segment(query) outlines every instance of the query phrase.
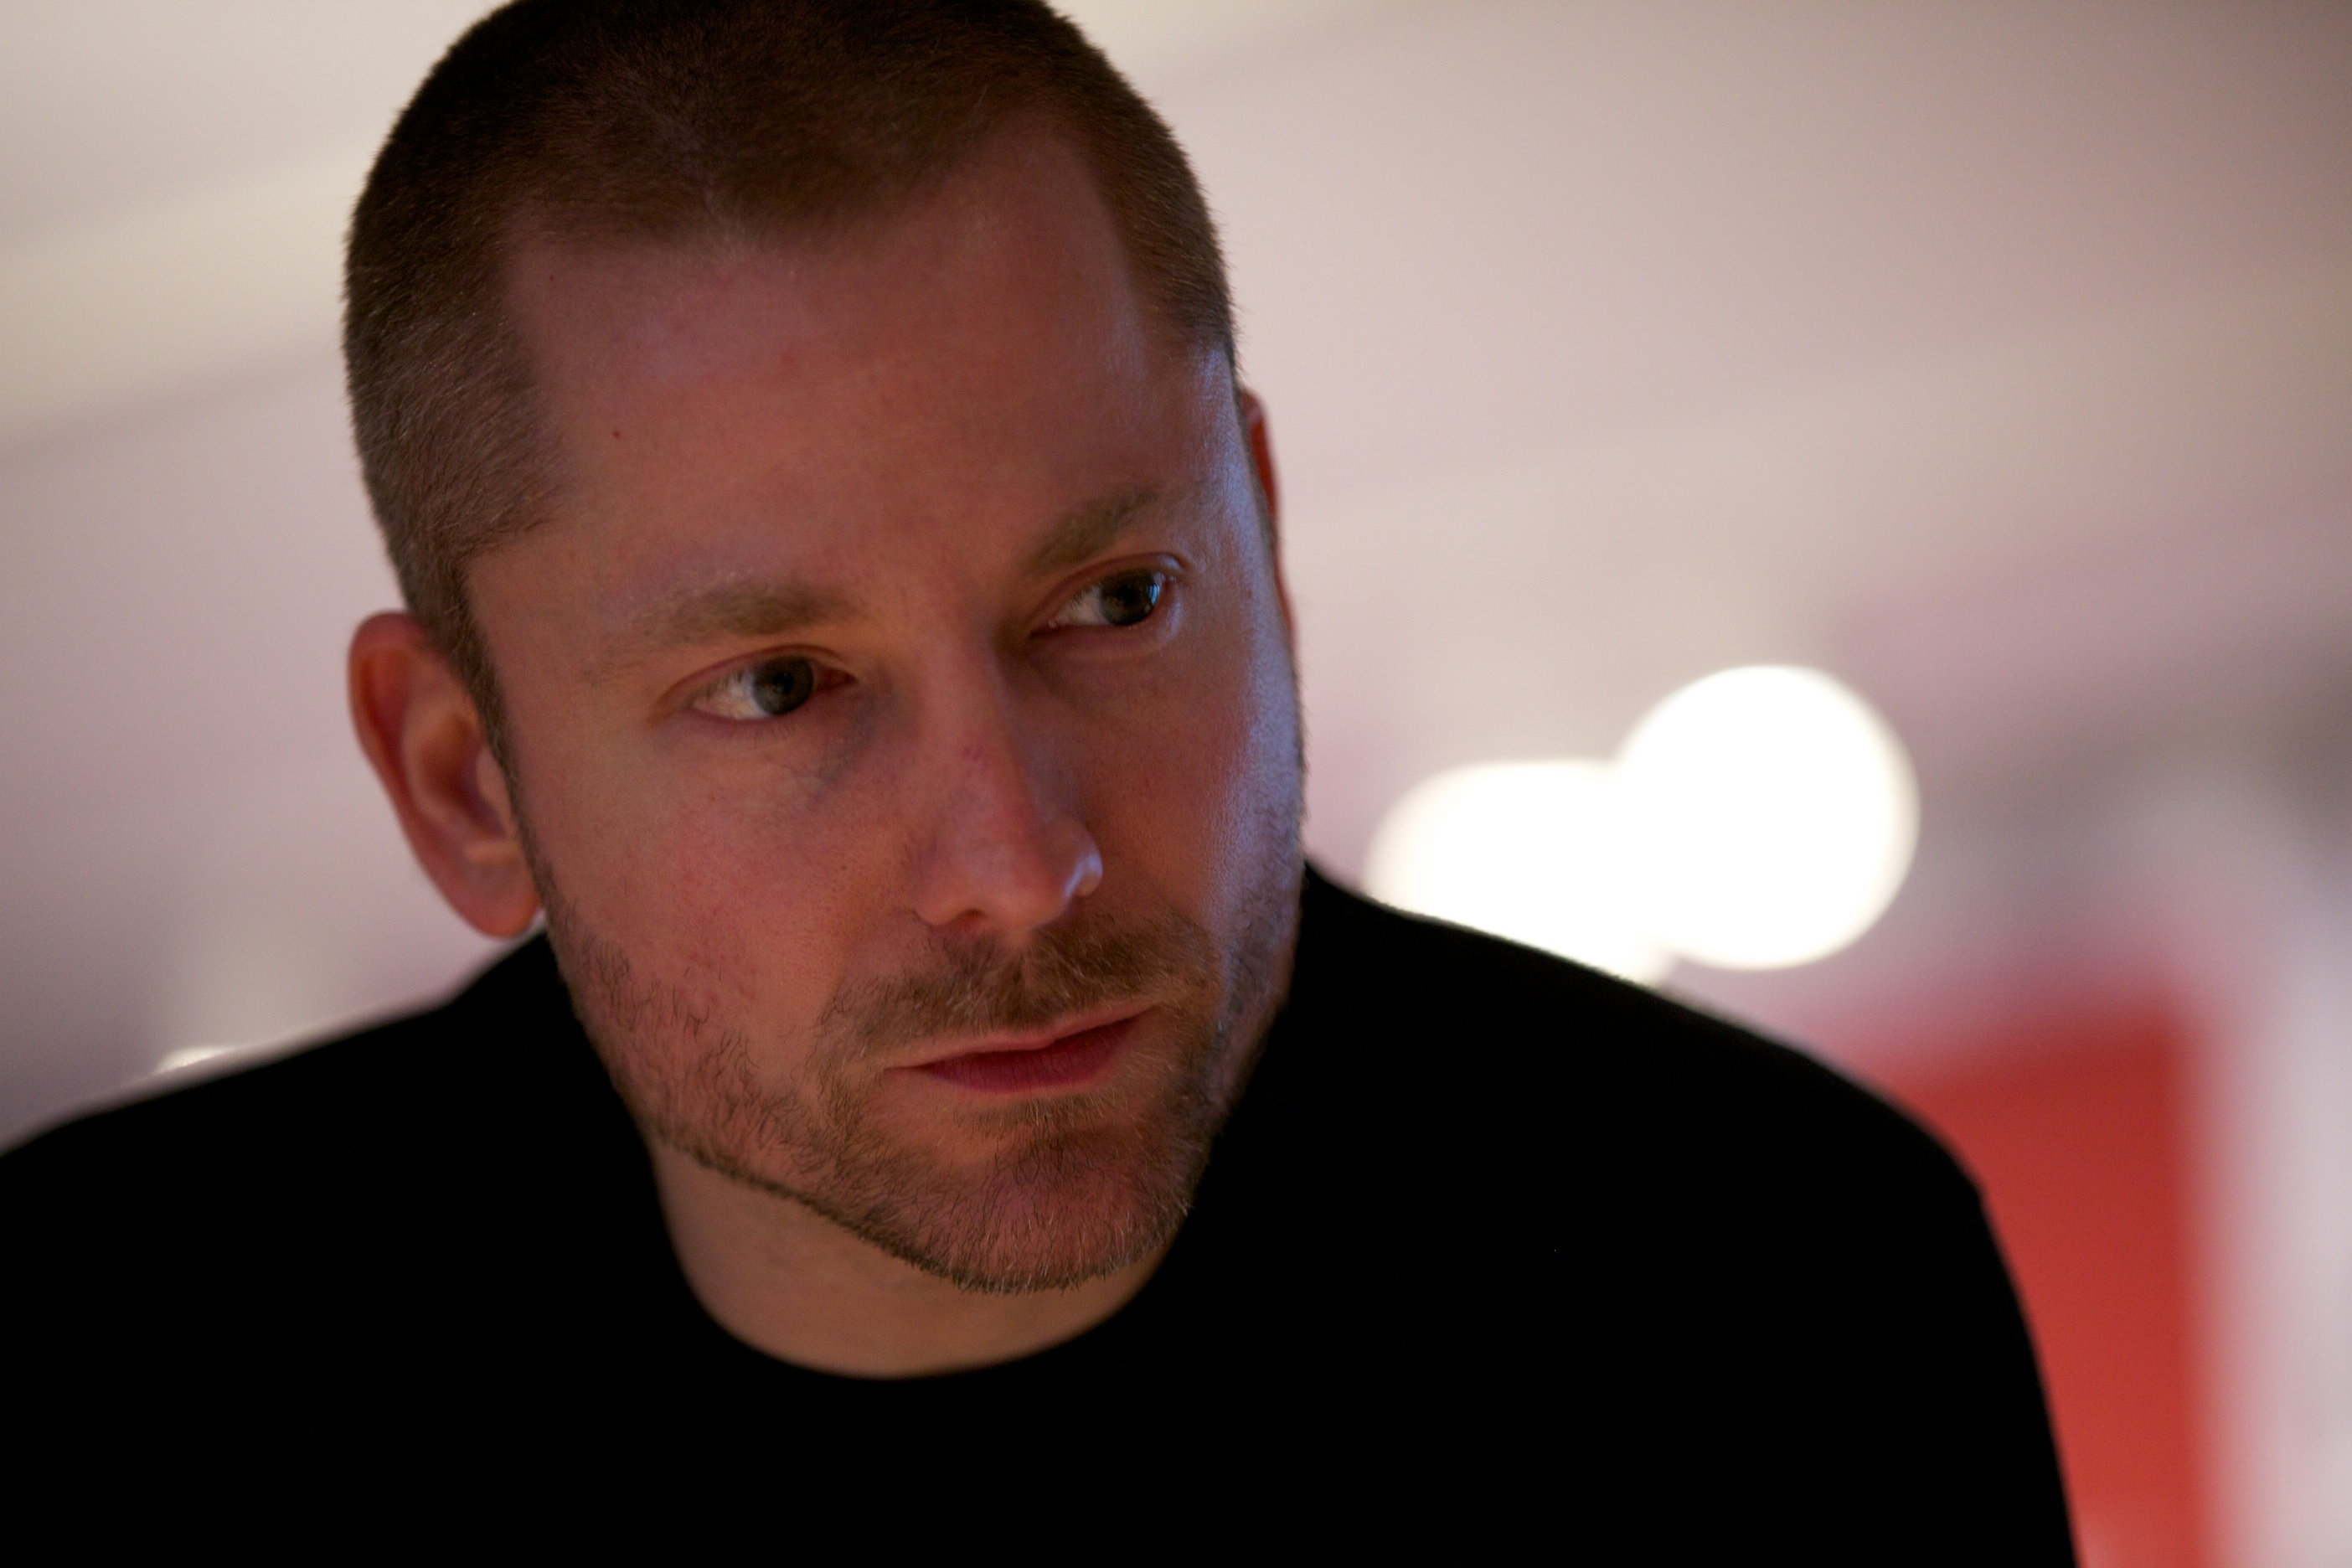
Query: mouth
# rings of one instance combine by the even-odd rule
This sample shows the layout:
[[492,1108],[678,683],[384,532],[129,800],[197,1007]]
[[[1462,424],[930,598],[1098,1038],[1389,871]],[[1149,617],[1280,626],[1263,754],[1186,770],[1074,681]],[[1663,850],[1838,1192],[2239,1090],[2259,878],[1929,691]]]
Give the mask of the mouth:
[[966,1089],[992,1093],[1016,1093],[1081,1086],[1102,1076],[1134,1037],[1146,1008],[1133,1008],[1121,1014],[1025,1037],[989,1040],[983,1047],[916,1065],[913,1069]]

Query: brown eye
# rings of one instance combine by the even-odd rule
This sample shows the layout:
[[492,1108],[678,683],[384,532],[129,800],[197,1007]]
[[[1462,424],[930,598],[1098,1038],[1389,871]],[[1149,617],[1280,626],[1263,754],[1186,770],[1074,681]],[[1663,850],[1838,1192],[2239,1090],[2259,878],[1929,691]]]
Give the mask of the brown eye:
[[746,672],[745,693],[753,706],[765,716],[775,717],[789,713],[805,703],[816,689],[816,670],[812,661],[803,658],[784,658],[765,662]]
[[808,658],[784,655],[737,669],[709,689],[694,703],[697,709],[712,716],[738,721],[751,721],[785,716],[804,705],[816,691],[822,678],[818,666]]
[[1139,572],[1114,577],[1101,584],[1102,618],[1110,626],[1124,626],[1139,624],[1151,615],[1158,603],[1163,586],[1160,575],[1155,572]]
[[1118,628],[1135,626],[1148,619],[1157,609],[1169,579],[1165,572],[1146,568],[1119,573],[1089,584],[1074,596],[1047,626],[1054,629],[1091,626]]

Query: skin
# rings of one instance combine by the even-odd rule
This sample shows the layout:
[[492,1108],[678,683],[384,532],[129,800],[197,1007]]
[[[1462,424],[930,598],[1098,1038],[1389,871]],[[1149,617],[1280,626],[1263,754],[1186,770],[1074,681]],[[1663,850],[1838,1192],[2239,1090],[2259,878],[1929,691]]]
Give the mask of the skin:
[[[415,620],[387,613],[359,628],[350,663],[357,728],[420,861],[460,915],[490,935],[520,934],[543,908],[583,1016],[646,1131],[671,1237],[690,1285],[722,1326],[768,1353],[827,1371],[899,1377],[1003,1362],[1071,1338],[1117,1311],[1159,1266],[1174,1220],[1135,1198],[1188,1159],[1171,1109],[1201,1134],[1229,1109],[1286,977],[1298,866],[1299,749],[1289,614],[1272,540],[1274,481],[1263,414],[1220,356],[1181,345],[1135,289],[1108,219],[1076,156],[1046,134],[1001,135],[913,205],[820,237],[587,248],[525,241],[509,277],[558,459],[553,519],[473,563],[468,588],[509,718],[503,767],[462,688]],[[977,1048],[1031,1048],[1108,1020],[1102,1061],[1076,1082],[963,1081],[951,1068]],[[853,1116],[858,1146],[929,1184],[858,1209],[825,1140]],[[745,708],[742,671],[796,656],[821,673],[806,705],[776,718]],[[872,1002],[982,971],[1003,984],[970,1023]],[[1146,618],[1108,625],[1099,584],[1145,574],[1160,590]],[[1164,961],[1127,969],[1098,956],[1130,937]]]

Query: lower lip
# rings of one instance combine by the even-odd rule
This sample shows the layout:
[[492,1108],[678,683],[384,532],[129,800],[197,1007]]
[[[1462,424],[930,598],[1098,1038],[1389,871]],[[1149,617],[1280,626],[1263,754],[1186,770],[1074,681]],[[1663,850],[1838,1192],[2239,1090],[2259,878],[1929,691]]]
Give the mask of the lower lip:
[[924,1065],[920,1070],[968,1089],[995,1092],[1016,1092],[1072,1087],[1089,1082],[1104,1072],[1132,1035],[1138,1018],[1130,1017],[1055,1040],[1051,1045],[1033,1049],[971,1053]]

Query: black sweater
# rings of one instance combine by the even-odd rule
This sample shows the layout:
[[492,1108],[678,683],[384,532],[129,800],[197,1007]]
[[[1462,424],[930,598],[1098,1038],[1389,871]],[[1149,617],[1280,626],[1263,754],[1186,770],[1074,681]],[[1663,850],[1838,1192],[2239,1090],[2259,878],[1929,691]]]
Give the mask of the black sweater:
[[2032,1349],[1976,1192],[1946,1152],[1905,1116],[1808,1058],[1634,987],[1517,946],[1381,910],[1309,874],[1292,992],[1167,1261],[1128,1307],[1074,1342],[984,1371],[891,1383],[830,1376],[776,1362],[734,1341],[700,1310],[671,1256],[640,1139],[577,1025],[543,939],[523,944],[444,1007],[55,1129],[0,1160],[13,1427],[53,1434],[44,1468],[81,1474],[208,1462],[341,1468],[343,1488],[445,1462],[513,1500],[556,1460],[637,1484],[610,1499],[835,1512],[894,1524],[987,1521],[1032,1544],[1292,1526],[1327,1542],[1436,1531],[1460,1548],[1493,1537],[1573,1559],[2070,1563],[2069,1529]]

